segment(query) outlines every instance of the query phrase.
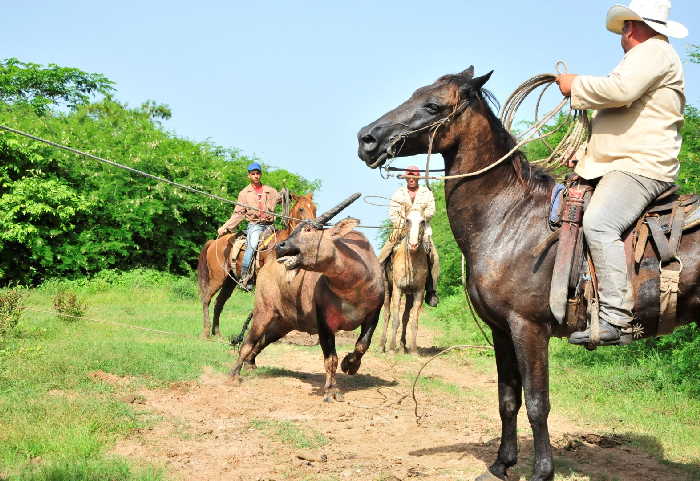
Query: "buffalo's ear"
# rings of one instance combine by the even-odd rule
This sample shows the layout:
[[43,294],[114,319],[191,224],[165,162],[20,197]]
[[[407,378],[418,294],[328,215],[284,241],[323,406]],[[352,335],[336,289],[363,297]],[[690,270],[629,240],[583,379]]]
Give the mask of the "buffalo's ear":
[[330,234],[332,238],[340,238],[346,235],[354,229],[358,225],[360,221],[355,218],[348,217],[340,221],[336,224],[330,229]]
[[461,71],[461,75],[470,79],[473,78],[474,72],[474,67],[475,66],[471,65],[469,67],[462,72]]

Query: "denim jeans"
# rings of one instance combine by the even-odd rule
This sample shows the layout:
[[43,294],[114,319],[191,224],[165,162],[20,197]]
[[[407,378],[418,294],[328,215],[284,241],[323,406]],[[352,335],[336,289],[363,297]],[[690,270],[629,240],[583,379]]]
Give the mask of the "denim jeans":
[[597,274],[599,289],[600,318],[611,324],[621,327],[628,327],[632,319],[632,309],[634,305],[634,297],[628,275],[624,247],[621,236],[633,224],[652,201],[670,187],[673,183],[660,181],[633,174],[617,171],[612,171],[602,177],[597,186],[585,211],[583,219],[583,230]]
[[250,222],[248,225],[246,233],[246,238],[247,244],[243,259],[242,270],[242,276],[245,277],[248,273],[251,264],[254,258],[255,252],[260,241],[260,237],[267,226],[266,224],[262,224]]

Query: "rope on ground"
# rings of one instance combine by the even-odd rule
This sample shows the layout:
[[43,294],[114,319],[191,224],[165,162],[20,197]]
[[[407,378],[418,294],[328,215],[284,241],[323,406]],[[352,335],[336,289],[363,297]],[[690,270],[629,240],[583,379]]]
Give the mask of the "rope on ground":
[[4,130],[51,146],[60,149],[92,159],[130,172],[145,177],[155,180],[159,182],[166,183],[190,192],[208,197],[212,199],[257,211],[281,218],[290,220],[303,221],[303,219],[294,218],[284,214],[280,214],[253,206],[251,206],[229,199],[183,184],[139,170],[129,166],[113,161],[67,146],[45,139],[35,136],[26,132],[9,127],[0,124],[0,130]]
[[414,415],[416,420],[416,424],[419,425],[422,419],[425,415],[419,415],[418,412],[419,403],[416,397],[415,388],[422,372],[428,364],[438,357],[453,350],[460,349],[489,350],[494,348],[487,346],[463,345],[455,345],[444,349],[430,358],[421,366],[413,380],[411,393],[414,404]]
[[[88,316],[79,316],[60,313],[61,317],[67,317],[77,319],[81,319],[103,324],[133,329],[160,334],[171,335],[191,339],[195,339],[229,345],[229,343],[223,340],[216,338],[206,338],[196,337],[189,335],[172,331],[168,331],[151,328],[129,324],[87,317]],[[27,307],[24,309],[35,312],[55,315],[59,315],[56,311],[53,311],[38,309],[31,307]]]

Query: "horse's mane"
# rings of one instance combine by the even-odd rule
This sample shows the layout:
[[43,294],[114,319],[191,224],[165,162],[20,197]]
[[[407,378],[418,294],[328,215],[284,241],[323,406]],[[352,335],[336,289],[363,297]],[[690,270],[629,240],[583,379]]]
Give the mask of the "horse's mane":
[[[517,150],[512,156],[513,174],[513,180],[525,184],[530,190],[549,192],[554,178],[547,169],[530,164],[527,160],[526,156],[521,150]],[[499,150],[510,151],[517,143],[512,134],[505,128],[493,109],[500,110],[500,104],[495,95],[489,90],[483,88],[478,91],[478,97],[482,103],[488,120],[495,137]],[[470,79],[461,74],[448,74],[439,78],[436,83],[450,83],[460,86]],[[416,95],[421,91],[430,87],[424,87],[417,90]]]

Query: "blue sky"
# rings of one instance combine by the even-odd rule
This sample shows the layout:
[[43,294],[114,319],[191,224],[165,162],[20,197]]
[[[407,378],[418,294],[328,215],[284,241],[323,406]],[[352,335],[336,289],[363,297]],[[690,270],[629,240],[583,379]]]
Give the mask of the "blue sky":
[[[412,91],[446,73],[455,73],[474,63],[478,74],[496,70],[488,86],[502,102],[519,83],[538,73],[551,72],[557,59],[566,60],[572,73],[606,75],[622,57],[619,37],[604,30],[605,15],[611,3],[599,0],[575,2],[553,0],[531,1],[351,1],[244,2],[234,1],[125,1],[119,2],[54,1],[16,2],[3,5],[0,20],[0,55],[44,64],[52,63],[104,74],[117,83],[118,98],[134,107],[149,99],[170,105],[174,117],[164,125],[180,136],[196,140],[209,140],[259,157],[267,164],[323,181],[316,199],[322,210],[353,192],[389,197],[400,181],[381,179],[378,173],[365,167],[356,156],[356,131],[407,98]],[[672,42],[683,59],[690,44],[700,44],[700,1],[674,0],[670,18],[683,22],[690,30],[689,38]],[[358,202],[346,212],[360,218],[364,224],[377,225],[386,215],[386,209]],[[700,105],[700,65],[686,63],[687,97],[690,104]],[[396,162],[400,165],[425,162],[423,156]]]

